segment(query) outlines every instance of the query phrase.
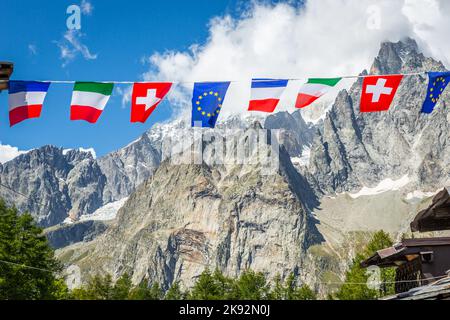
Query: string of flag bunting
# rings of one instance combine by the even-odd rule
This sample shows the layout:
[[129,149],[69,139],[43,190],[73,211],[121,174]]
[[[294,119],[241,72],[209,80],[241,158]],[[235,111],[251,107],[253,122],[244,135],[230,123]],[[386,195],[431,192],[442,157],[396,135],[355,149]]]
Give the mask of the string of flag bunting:
[[[144,123],[165,97],[176,82],[129,82],[125,81],[95,82],[67,81],[29,81],[9,80],[8,98],[10,127],[25,120],[40,117],[46,95],[52,83],[69,83],[74,85],[70,107],[70,120],[82,120],[92,123],[96,123],[105,108],[112,93],[115,84],[133,84],[131,99],[131,114],[130,121]],[[300,86],[295,103],[295,108],[305,108],[324,95],[339,83],[343,78],[363,78],[360,102],[360,112],[376,112],[388,110],[404,77],[427,74],[429,79],[427,93],[421,111],[427,114],[431,113],[444,91],[450,79],[450,72],[435,72],[381,75],[349,76],[333,78],[310,78]],[[192,126],[197,126],[214,128],[223,105],[230,83],[238,81],[227,81],[225,82],[194,82],[192,101]],[[289,81],[301,79],[284,79],[256,78],[251,80],[251,94],[247,110],[268,113],[274,112]]]

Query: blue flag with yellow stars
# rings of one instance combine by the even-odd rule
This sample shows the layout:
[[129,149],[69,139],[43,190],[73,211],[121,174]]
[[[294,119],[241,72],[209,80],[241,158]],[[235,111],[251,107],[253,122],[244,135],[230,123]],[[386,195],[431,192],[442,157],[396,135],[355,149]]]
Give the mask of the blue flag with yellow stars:
[[427,92],[427,96],[424,102],[421,112],[424,113],[431,113],[439,100],[447,85],[450,79],[450,72],[429,72],[429,83]]
[[207,127],[214,128],[221,109],[227,91],[230,84],[230,82],[202,82],[198,83],[194,83],[194,86],[192,102],[192,127]]

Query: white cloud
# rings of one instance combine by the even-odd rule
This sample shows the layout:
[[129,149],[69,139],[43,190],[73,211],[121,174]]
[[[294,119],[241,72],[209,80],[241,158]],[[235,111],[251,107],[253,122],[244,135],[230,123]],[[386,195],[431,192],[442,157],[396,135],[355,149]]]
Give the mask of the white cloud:
[[91,15],[93,11],[94,8],[91,3],[87,0],[82,0],[81,3],[81,12],[86,15]]
[[34,44],[29,44],[28,47],[29,53],[32,55],[36,55],[37,53],[37,46]]
[[[345,75],[357,75],[364,69],[368,69],[377,53],[381,42],[388,40],[397,41],[407,36],[416,38],[424,51],[447,63],[450,46],[448,39],[450,4],[444,0],[360,0],[315,0],[306,2],[305,7],[292,6],[288,3],[270,4],[255,3],[237,20],[227,15],[213,18],[209,25],[209,36],[205,44],[193,44],[188,51],[169,51],[154,54],[148,57],[149,69],[144,75],[145,80],[170,80],[178,82],[190,82],[175,86],[168,97],[174,105],[189,110],[192,81],[209,80],[239,80],[231,85],[226,98],[222,114],[238,113],[246,110],[250,91],[249,86],[251,77],[306,78],[312,76],[323,77]],[[292,81],[285,93],[278,110],[288,109],[291,110],[300,81]]]
[[131,100],[132,90],[132,85],[127,85],[126,87],[122,86],[123,87],[116,86],[115,89],[116,93],[121,96],[121,102],[122,108],[126,108],[129,104]]
[[425,53],[434,57],[440,60],[448,67],[450,66],[450,46],[448,34],[446,36],[446,31],[450,30],[450,2],[445,0],[405,0],[405,4],[402,11],[409,20],[418,39],[422,41],[422,46]]
[[63,67],[73,60],[80,54],[84,59],[89,60],[93,60],[97,59],[97,54],[91,53],[87,45],[83,44],[81,40],[85,35],[79,30],[74,29],[66,31],[62,40],[56,42],[56,43],[60,50],[60,56],[63,61]]
[[2,163],[2,164],[11,160],[22,154],[29,152],[27,151],[21,151],[16,147],[15,147],[8,145],[4,145],[0,143],[0,163]]
[[[63,61],[62,67],[64,67],[78,56],[80,55],[86,60],[96,60],[98,55],[91,52],[87,45],[82,42],[82,40],[86,35],[79,29],[70,29],[65,32],[62,39],[58,41],[54,41],[60,50],[60,57]],[[94,8],[89,0],[82,0],[80,4],[81,13],[88,16],[92,15]]]

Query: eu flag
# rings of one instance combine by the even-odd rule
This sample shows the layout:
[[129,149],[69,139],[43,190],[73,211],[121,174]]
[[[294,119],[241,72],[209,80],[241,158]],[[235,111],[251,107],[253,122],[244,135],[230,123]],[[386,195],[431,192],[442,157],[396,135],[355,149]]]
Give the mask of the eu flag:
[[194,86],[192,102],[192,127],[197,126],[214,128],[221,109],[227,91],[230,84],[230,82],[201,82],[199,83],[194,83]]
[[450,79],[450,72],[429,72],[429,83],[427,91],[427,95],[422,108],[421,112],[424,113],[428,113],[428,114],[432,112],[436,104],[439,100],[447,85]]

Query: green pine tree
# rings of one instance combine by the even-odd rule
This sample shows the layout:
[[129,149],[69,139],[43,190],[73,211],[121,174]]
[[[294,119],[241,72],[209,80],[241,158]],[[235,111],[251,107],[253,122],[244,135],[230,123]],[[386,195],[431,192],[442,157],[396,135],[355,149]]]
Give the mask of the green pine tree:
[[185,294],[182,292],[180,287],[179,282],[175,281],[167,291],[165,296],[165,300],[182,300],[185,298]]
[[144,279],[137,286],[132,289],[131,290],[129,296],[131,300],[152,300],[151,298],[150,291],[148,286],[148,282]]
[[113,290],[114,288],[111,275],[108,274],[104,276],[96,275],[90,278],[86,285],[80,288],[72,290],[72,298],[78,300],[109,300],[113,299]]
[[270,296],[270,286],[267,282],[266,278],[264,274],[259,272],[258,273],[251,270],[245,270],[240,276],[234,284],[233,289],[231,294],[231,298],[239,300],[259,300],[268,299]]
[[280,274],[277,274],[274,279],[274,284],[273,288],[270,293],[270,297],[268,297],[272,300],[284,300],[286,299],[285,294],[285,290]]
[[232,294],[234,283],[233,279],[227,277],[223,275],[221,271],[217,269],[212,273],[206,268],[199,277],[194,285],[192,289],[187,295],[187,299],[210,300],[214,300],[233,299]]
[[159,283],[155,282],[151,287],[146,279],[143,279],[138,286],[137,286],[130,291],[130,299],[135,300],[160,300],[162,299],[164,295],[163,291],[160,286]]
[[0,202],[0,299],[58,299],[67,298],[68,291],[63,281],[57,277],[62,268],[55,258],[53,249],[50,247],[42,229],[37,226],[31,216],[27,213],[20,215],[15,208],[8,208],[2,199]]
[[282,282],[280,274],[276,276],[273,281],[274,283],[273,287],[270,292],[268,298],[272,300],[314,300],[317,298],[315,293],[307,285],[303,285],[299,287],[296,282],[297,282],[294,273],[292,273],[286,278],[285,283]]
[[335,295],[336,298],[342,300],[369,300],[374,299],[394,293],[395,270],[392,268],[386,268],[381,270],[380,280],[382,283],[380,290],[369,288],[366,284],[368,280],[367,270],[360,266],[361,262],[373,255],[377,251],[384,248],[392,246],[393,242],[388,234],[381,230],[375,233],[365,248],[361,253],[357,254],[352,264],[346,274],[344,283]]
[[150,296],[151,300],[159,300],[163,299],[164,295],[164,293],[158,282],[155,282],[150,288]]
[[131,278],[128,273],[124,273],[116,282],[113,287],[112,290],[111,298],[114,300],[125,300],[129,298],[130,292],[132,288],[132,283]]
[[293,273],[292,273],[287,277],[285,287],[285,299],[288,300],[313,300],[317,299],[315,294],[307,285],[303,285],[299,287],[296,285],[296,281],[295,277]]
[[211,273],[209,269],[205,269],[201,274],[195,283],[189,295],[188,299],[195,300],[219,300],[224,298],[223,288],[220,283],[218,283],[216,277]]

